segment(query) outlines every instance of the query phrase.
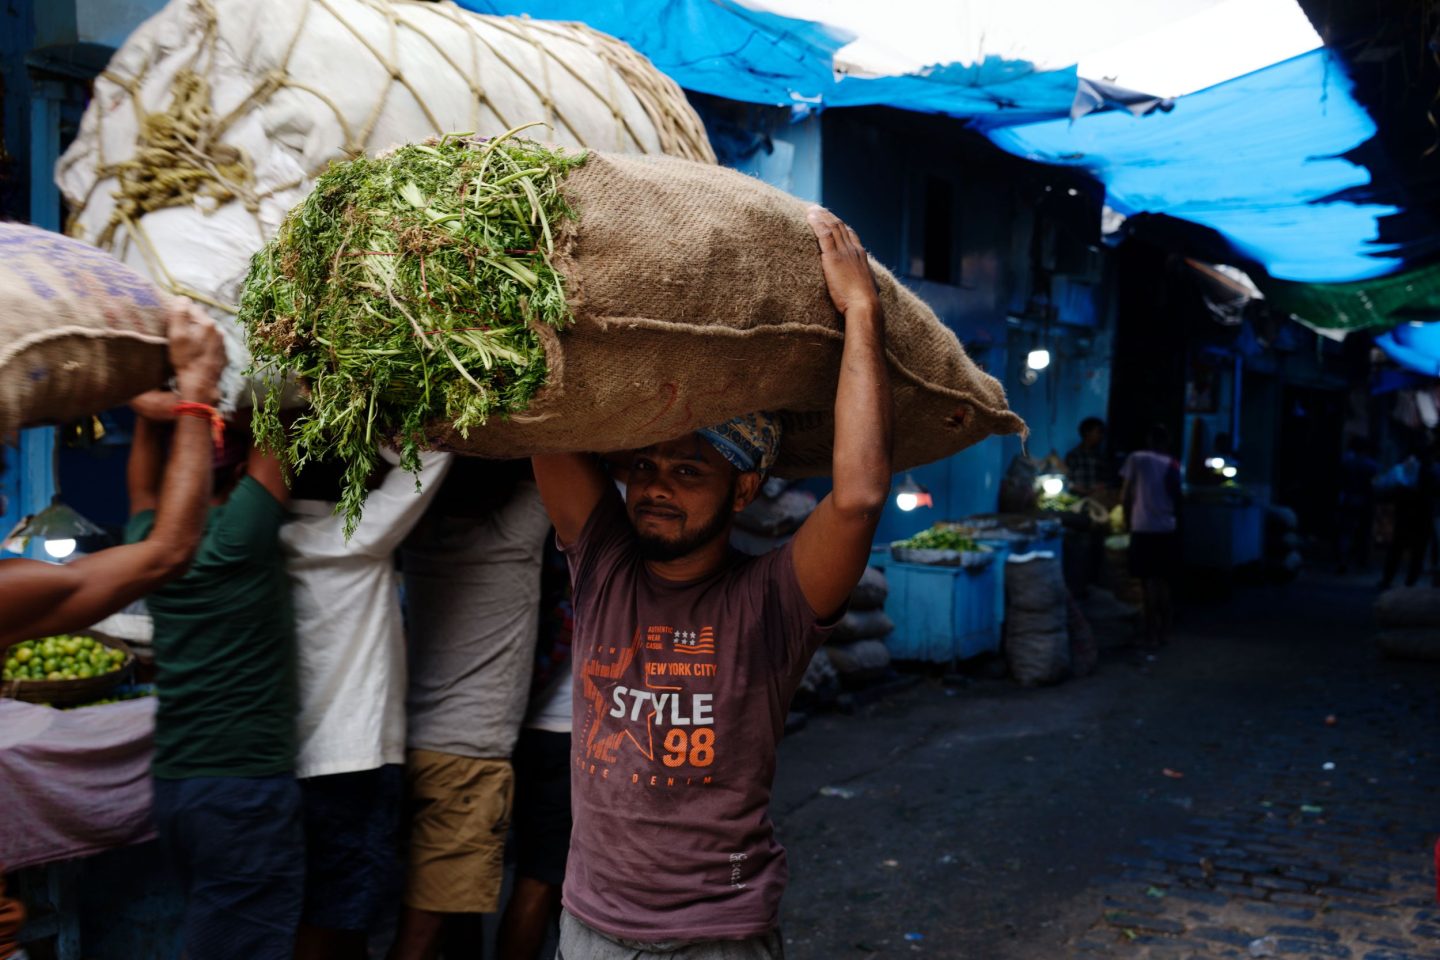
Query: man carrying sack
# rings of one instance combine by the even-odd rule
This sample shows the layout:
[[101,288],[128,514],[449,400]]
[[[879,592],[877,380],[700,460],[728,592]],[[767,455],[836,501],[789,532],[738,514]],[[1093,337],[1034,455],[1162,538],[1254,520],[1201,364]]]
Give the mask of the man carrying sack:
[[535,475],[572,570],[575,609],[573,766],[574,826],[563,897],[560,960],[627,958],[779,958],[784,953],[777,920],[788,869],[768,812],[780,736],[790,701],[807,665],[865,569],[891,478],[893,403],[884,346],[884,321],[865,254],[854,231],[817,206],[807,216],[819,242],[829,294],[845,321],[843,356],[834,407],[833,488],[788,544],[763,558],[737,558],[727,545],[733,517],[754,498],[779,449],[779,426],[771,416],[754,414],[635,452],[623,503],[595,457],[579,454],[535,456]]
[[151,535],[142,542],[103,550],[63,565],[25,559],[0,559],[0,648],[35,637],[83,630],[187,571],[202,534],[211,488],[212,423],[218,396],[217,384],[225,363],[224,343],[214,322],[193,304],[175,299],[167,314],[170,364],[176,373],[177,396],[183,407],[158,500],[157,519]]

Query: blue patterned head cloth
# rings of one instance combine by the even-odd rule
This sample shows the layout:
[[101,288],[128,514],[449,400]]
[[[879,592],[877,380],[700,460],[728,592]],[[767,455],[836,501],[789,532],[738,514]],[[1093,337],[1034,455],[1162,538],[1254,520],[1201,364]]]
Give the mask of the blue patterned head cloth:
[[766,412],[757,412],[732,419],[721,424],[698,431],[699,435],[712,444],[723,457],[741,472],[757,472],[764,476],[773,467],[778,454],[781,435],[779,418]]

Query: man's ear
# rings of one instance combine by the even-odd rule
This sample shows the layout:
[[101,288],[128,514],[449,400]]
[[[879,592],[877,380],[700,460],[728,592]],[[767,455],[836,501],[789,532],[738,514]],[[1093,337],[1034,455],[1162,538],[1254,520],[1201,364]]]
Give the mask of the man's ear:
[[755,471],[740,472],[737,477],[735,497],[732,511],[739,513],[758,497],[763,481],[759,472]]

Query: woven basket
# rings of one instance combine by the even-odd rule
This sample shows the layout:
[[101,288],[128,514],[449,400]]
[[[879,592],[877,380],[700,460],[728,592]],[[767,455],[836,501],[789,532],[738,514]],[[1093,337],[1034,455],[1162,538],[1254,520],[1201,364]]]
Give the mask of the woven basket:
[[104,646],[122,650],[126,656],[119,669],[95,677],[72,680],[13,680],[0,684],[0,696],[33,703],[74,704],[103,698],[131,674],[135,660],[134,654],[124,641],[93,631],[87,631],[79,635],[92,637]]

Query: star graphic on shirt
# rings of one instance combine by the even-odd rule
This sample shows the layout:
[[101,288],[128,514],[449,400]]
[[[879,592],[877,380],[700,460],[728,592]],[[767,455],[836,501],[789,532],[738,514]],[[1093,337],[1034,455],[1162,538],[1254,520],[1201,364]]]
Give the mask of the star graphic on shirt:
[[631,719],[634,706],[632,699],[622,697],[626,712],[619,718],[610,715],[615,689],[621,685],[643,645],[643,631],[636,630],[629,646],[620,652],[617,659],[604,664],[594,657],[586,662],[583,672],[584,694],[591,712],[584,742],[586,757],[614,764],[618,759],[618,747],[628,738],[646,758],[652,761],[655,757],[653,727],[656,712],[651,705],[643,717]]

